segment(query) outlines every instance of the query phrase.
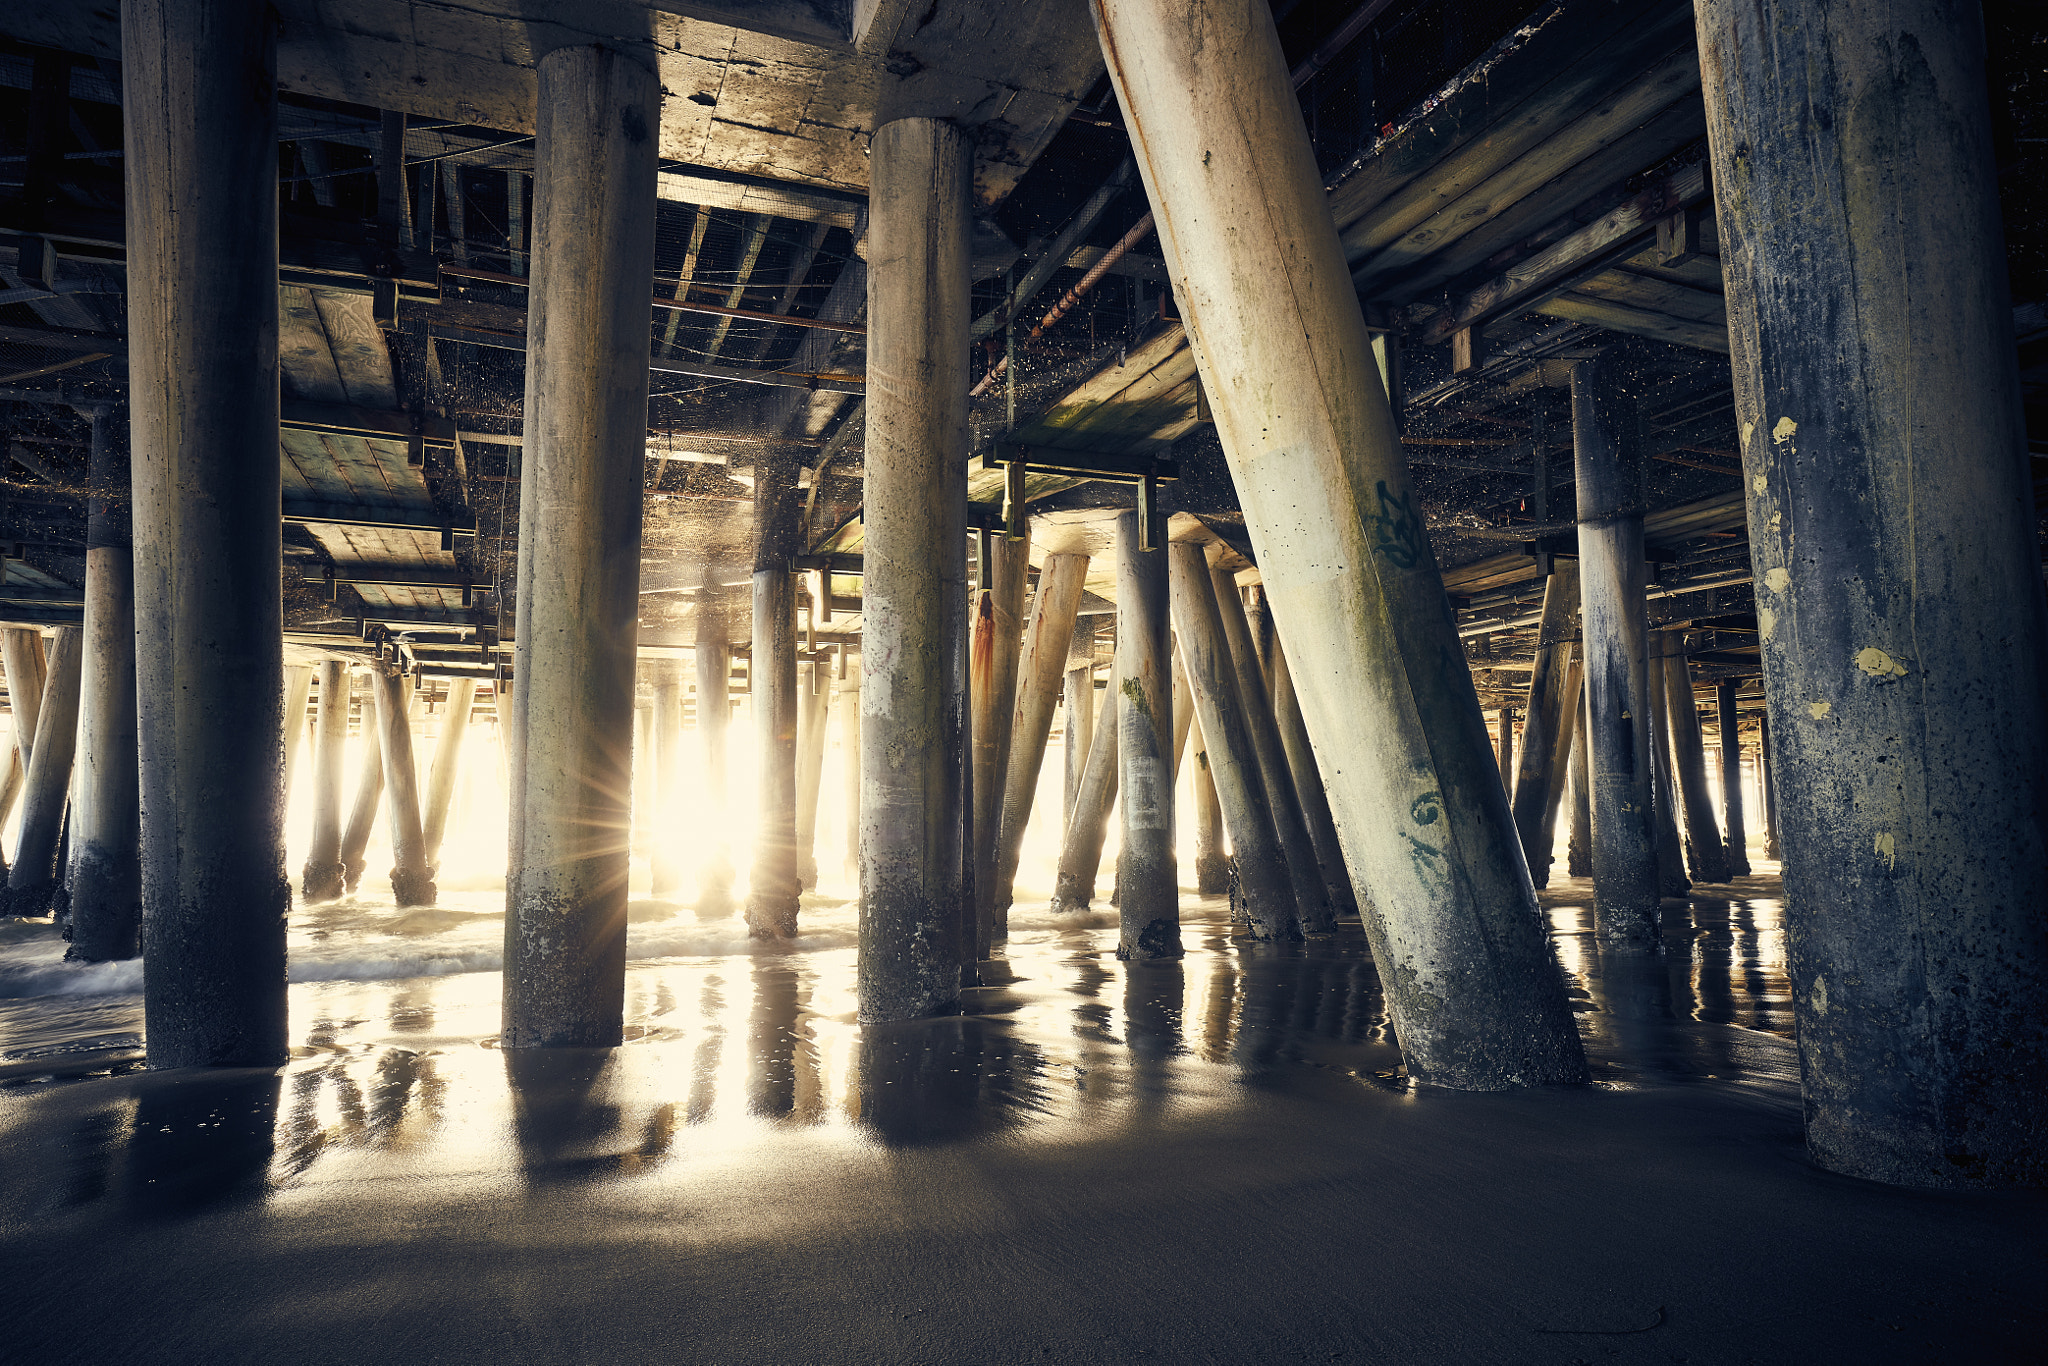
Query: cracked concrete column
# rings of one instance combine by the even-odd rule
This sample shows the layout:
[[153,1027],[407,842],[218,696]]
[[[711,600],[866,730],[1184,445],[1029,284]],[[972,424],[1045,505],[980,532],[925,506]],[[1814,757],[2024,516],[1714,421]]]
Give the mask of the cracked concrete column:
[[1573,364],[1571,375],[1579,529],[1584,674],[1593,843],[1591,857],[1598,931],[1610,943],[1643,947],[1657,943],[1659,887],[1642,525],[1641,438],[1636,404],[1611,353]]
[[283,709],[277,266],[276,12],[258,0],[122,0],[121,15],[136,596],[138,701],[147,1050],[152,1067],[279,1064],[286,1060],[285,921],[291,895],[283,855]]
[[1932,1185],[2048,1185],[2048,793],[2048,627],[2014,344],[1980,16],[1975,6],[1913,0],[1869,7],[1700,0],[1696,10],[1744,467],[1763,666],[1779,788],[1791,983],[1801,1055],[1808,1145],[1822,1166],[1868,1179]]
[[1329,791],[1349,868],[1373,870],[1366,925],[1410,1074],[1428,1083],[1477,1088],[1584,1079],[1584,1056],[1487,741],[1486,730],[1413,492],[1362,316],[1268,6],[1256,0],[1091,0],[1106,60],[1128,123],[1182,313],[1316,751],[1351,756]]
[[139,845],[139,757],[136,720],[133,550],[130,533],[127,410],[107,405],[93,410],[90,478],[93,492],[88,506],[84,630],[76,788],[69,870],[69,961],[100,961],[131,958],[138,952],[141,908]]
[[1183,953],[1178,921],[1178,881],[1174,839],[1170,606],[1167,555],[1164,547],[1141,548],[1139,512],[1121,513],[1116,522],[1118,617],[1117,653],[1118,761],[1123,833],[1118,863],[1120,928],[1118,959],[1178,958]]
[[858,966],[859,1017],[867,1022],[931,1015],[955,1004],[971,943],[961,942],[970,908],[963,904],[966,867],[961,811],[972,790],[963,786],[965,671],[965,548],[971,166],[969,139],[959,127],[943,120],[911,117],[884,124],[873,135],[870,169],[866,474],[862,708],[861,906]]
[[[1081,554],[1051,554],[1045,559],[1020,660],[1018,695],[1012,718],[1009,756],[1004,783],[992,901],[995,915],[994,932],[997,940],[1007,938],[1007,919],[1024,836],[1034,804],[1054,713],[1059,700],[1089,557]],[[1092,693],[1092,681],[1084,684]]]
[[326,660],[319,667],[318,711],[314,731],[314,803],[311,841],[302,874],[302,897],[308,902],[331,901],[341,896],[344,889],[344,872],[341,857],[342,834],[341,813],[344,763],[349,711],[349,669],[343,660]]
[[503,1047],[612,1046],[622,1037],[632,745],[660,81],[637,57],[586,45],[550,51],[539,59],[523,478],[521,489],[513,716],[518,729],[505,935]]

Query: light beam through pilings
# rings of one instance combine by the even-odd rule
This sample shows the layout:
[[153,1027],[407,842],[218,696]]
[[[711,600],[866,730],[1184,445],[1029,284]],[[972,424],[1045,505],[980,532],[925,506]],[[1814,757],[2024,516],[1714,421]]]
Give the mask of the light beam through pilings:
[[1368,931],[1410,1072],[1424,1082],[1480,1089],[1585,1078],[1582,1049],[1525,867],[1474,689],[1412,490],[1362,317],[1268,7],[1259,0],[1219,0],[1190,8],[1177,0],[1092,0],[1097,29],[1136,150],[1174,286],[1317,752],[1347,757],[1344,768],[1326,774],[1348,865],[1369,890]]

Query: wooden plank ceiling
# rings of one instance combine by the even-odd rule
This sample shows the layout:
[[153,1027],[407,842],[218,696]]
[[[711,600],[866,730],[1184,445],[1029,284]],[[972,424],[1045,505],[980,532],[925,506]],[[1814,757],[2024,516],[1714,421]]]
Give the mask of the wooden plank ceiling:
[[[1726,353],[1726,325],[1710,212],[1700,213],[1699,253],[1680,266],[1664,266],[1656,245],[1640,242],[1661,206],[1630,203],[1659,193],[1646,183],[1677,162],[1695,161],[1705,129],[1691,5],[1671,0],[1617,7],[1605,0],[1571,0],[1526,25],[1404,126],[1394,130],[1333,177],[1328,201],[1361,295],[1375,305],[1415,319],[1566,241],[1608,242],[1587,226],[1617,215],[1623,245],[1636,244],[1622,259],[1590,258],[1591,266],[1513,308]],[[1196,425],[1195,365],[1181,329],[1174,325],[1075,388],[1016,434],[1017,443],[1122,453],[1164,449]]]

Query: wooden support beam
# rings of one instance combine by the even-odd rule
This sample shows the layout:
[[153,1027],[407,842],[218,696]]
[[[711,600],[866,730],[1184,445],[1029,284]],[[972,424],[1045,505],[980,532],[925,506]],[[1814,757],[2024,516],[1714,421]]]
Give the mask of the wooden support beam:
[[1705,166],[1697,164],[1680,168],[1652,182],[1623,204],[1453,301],[1423,328],[1421,339],[1425,344],[1443,344],[1462,332],[1506,313],[1525,311],[1586,276],[1640,251],[1662,223],[1709,198]]

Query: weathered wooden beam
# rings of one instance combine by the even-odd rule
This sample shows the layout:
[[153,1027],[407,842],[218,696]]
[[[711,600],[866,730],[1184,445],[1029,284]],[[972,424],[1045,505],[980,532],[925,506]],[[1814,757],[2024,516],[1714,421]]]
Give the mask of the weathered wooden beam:
[[477,534],[474,511],[445,512],[434,508],[390,508],[287,499],[282,504],[282,518],[287,523],[370,526],[399,530],[432,531],[467,536]]
[[1681,168],[1647,185],[1637,196],[1453,301],[1423,328],[1420,339],[1425,344],[1440,344],[1505,313],[1525,311],[1577,281],[1643,249],[1655,237],[1659,223],[1705,200],[1709,194],[1704,163]]

